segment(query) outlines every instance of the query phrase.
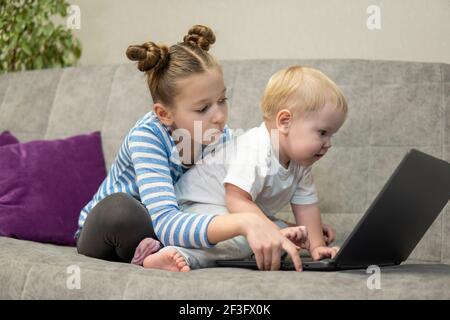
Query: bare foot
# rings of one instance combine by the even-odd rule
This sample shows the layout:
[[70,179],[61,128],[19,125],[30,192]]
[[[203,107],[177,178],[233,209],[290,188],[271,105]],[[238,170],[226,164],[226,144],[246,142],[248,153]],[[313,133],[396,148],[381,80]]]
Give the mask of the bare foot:
[[175,249],[168,248],[170,249],[160,251],[148,256],[144,260],[143,264],[144,268],[148,268],[159,269],[177,272],[186,272],[191,271],[185,260],[183,256]]
[[161,244],[158,240],[151,238],[144,238],[139,244],[135,251],[135,253],[132,259],[131,263],[134,264],[142,266],[143,264],[144,259],[148,256],[156,252],[161,249]]

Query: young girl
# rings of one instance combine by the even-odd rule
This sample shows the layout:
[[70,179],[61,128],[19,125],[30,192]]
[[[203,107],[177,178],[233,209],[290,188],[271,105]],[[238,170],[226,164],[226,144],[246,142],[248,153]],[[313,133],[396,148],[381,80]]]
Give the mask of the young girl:
[[[230,132],[225,125],[227,118],[226,90],[220,65],[207,51],[215,41],[215,36],[208,27],[197,25],[190,29],[182,42],[168,47],[151,42],[129,46],[126,57],[137,62],[138,69],[146,74],[149,87],[154,104],[153,110],[140,119],[128,133],[108,174],[91,201],[82,209],[79,219],[79,227],[76,234],[78,253],[88,256],[112,261],[131,262],[141,265],[145,257],[159,249],[161,245],[172,245],[190,248],[209,248],[221,241],[241,235],[246,237],[253,252],[263,259],[269,260],[283,249],[290,255],[298,270],[300,269],[299,248],[281,234],[278,229],[254,213],[238,213],[231,215],[217,215],[205,213],[187,213],[180,211],[174,191],[174,185],[190,166],[211,149],[205,146],[228,140]],[[176,262],[173,267],[179,271],[188,271],[189,267],[177,252],[169,258]],[[187,141],[191,147],[185,148]]]

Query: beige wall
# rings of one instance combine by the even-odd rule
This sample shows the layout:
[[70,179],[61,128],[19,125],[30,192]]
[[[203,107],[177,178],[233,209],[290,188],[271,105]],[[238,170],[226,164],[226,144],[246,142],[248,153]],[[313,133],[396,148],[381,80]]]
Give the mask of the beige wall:
[[[77,0],[68,0],[72,4],[78,5],[81,10],[81,29],[74,32],[84,45],[81,66],[127,62],[124,52],[129,44],[139,44],[148,40],[170,44],[180,41],[191,25],[206,24],[214,30],[218,39],[211,52],[220,59],[297,58],[346,58],[441,62],[450,63],[450,0],[340,0],[269,0]],[[381,30],[369,30],[366,25],[367,16],[366,10],[369,5],[378,5],[381,10]]]

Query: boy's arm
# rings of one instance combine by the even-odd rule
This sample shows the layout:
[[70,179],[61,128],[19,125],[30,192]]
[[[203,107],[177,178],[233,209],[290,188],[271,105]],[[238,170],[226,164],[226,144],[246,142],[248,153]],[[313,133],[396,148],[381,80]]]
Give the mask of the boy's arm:
[[317,203],[314,204],[302,205],[291,204],[292,208],[297,224],[306,226],[310,243],[310,247],[309,251],[311,256],[314,260],[319,260],[325,258],[334,258],[339,250],[339,247],[327,247],[327,245],[323,235],[323,228],[319,208]]
[[295,218],[297,225],[303,225],[307,227],[310,243],[310,252],[314,250],[317,247],[326,246],[326,244],[323,235],[323,230],[322,223],[319,206],[316,202],[315,204],[311,204],[301,205],[293,204],[291,205]]
[[[335,239],[335,230],[331,226],[324,223],[322,223],[322,230],[324,238],[326,245],[330,245]],[[297,225],[296,223],[292,223],[288,221],[283,219],[278,219],[285,223],[288,227],[296,227]]]
[[234,185],[229,183],[225,183],[226,205],[229,213],[246,212],[251,212],[256,214],[271,222],[275,225],[275,223],[266,216],[258,206],[254,203],[250,194],[249,193]]

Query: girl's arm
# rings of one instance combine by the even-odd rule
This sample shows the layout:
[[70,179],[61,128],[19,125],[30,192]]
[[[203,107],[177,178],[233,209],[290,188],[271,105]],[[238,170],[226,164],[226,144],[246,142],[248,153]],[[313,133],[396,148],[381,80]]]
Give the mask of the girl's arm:
[[170,151],[168,146],[165,146],[163,132],[154,132],[146,127],[138,127],[130,134],[128,143],[130,156],[133,164],[136,176],[138,191],[141,201],[145,206],[149,214],[152,221],[153,227],[157,236],[164,246],[172,245],[190,248],[202,248],[214,246],[208,240],[207,232],[208,226],[215,215],[187,213],[180,211],[178,205],[174,189],[174,183],[171,176],[169,160],[167,155]]

